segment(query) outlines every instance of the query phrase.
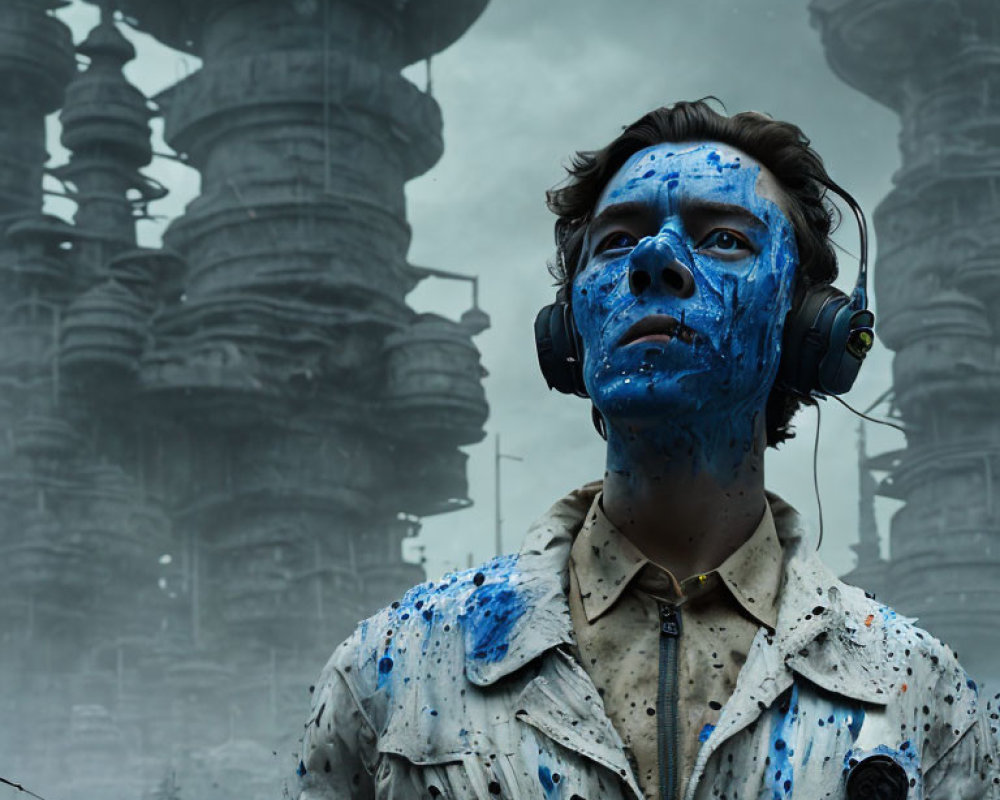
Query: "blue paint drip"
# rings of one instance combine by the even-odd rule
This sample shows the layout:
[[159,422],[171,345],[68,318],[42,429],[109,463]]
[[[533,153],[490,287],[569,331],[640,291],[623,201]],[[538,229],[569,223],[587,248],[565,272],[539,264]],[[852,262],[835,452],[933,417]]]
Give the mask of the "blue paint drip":
[[799,716],[797,685],[793,685],[790,696],[788,711],[781,717],[776,719],[771,731],[769,752],[770,770],[766,777],[770,782],[773,800],[783,800],[791,795],[794,784],[794,745]]
[[858,707],[853,710],[848,724],[848,728],[851,735],[852,739],[856,741],[860,733],[861,727],[863,726],[866,714],[863,708]]
[[705,724],[699,734],[698,738],[699,742],[703,743],[708,740],[712,733],[715,729],[715,726],[711,724]]
[[[408,671],[400,668],[401,658],[425,656],[435,640],[434,629],[439,626],[446,630],[453,624],[461,624],[467,648],[472,657],[489,661],[501,660],[509,648],[509,636],[528,606],[519,591],[511,586],[511,579],[516,573],[517,555],[497,557],[480,568],[446,575],[440,581],[421,584],[413,588],[399,601],[386,610],[387,616],[383,623],[388,634],[380,656],[375,659],[377,688],[392,692],[393,676]],[[414,649],[419,639],[420,650]]]
[[861,707],[838,706],[827,718],[818,720],[819,726],[828,725],[847,728],[853,742],[857,740],[865,720],[865,710]]
[[887,625],[897,620],[898,616],[897,612],[889,606],[879,606],[878,609],[883,624]]
[[539,766],[538,773],[540,782],[547,794],[552,793],[555,789],[555,785],[552,779],[550,769],[546,766]]
[[500,661],[506,654],[509,647],[509,635],[526,610],[526,605],[520,592],[503,582],[483,585],[471,596],[461,617],[465,630],[467,647],[473,658],[488,662]]
[[538,773],[539,781],[543,789],[546,800],[556,800],[561,796],[560,775],[551,771],[550,767],[541,764],[538,769]]
[[384,655],[378,662],[377,688],[382,689],[389,681],[394,664],[393,658],[388,655]]

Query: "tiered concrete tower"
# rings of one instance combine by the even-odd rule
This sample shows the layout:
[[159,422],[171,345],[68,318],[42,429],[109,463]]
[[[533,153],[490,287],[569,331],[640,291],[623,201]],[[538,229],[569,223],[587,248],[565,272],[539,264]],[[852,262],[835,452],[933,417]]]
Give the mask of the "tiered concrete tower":
[[843,576],[844,581],[862,587],[883,600],[889,589],[886,584],[887,574],[887,563],[882,557],[874,504],[878,484],[870,469],[867,453],[864,422],[859,421],[858,429],[859,509],[859,542],[851,546],[856,555],[856,566],[851,572]]
[[167,142],[202,174],[202,193],[169,228],[164,243],[187,261],[182,295],[164,305],[154,321],[154,345],[143,354],[136,388],[145,407],[159,409],[160,429],[146,476],[181,463],[186,469],[156,476],[176,495],[192,585],[198,587],[192,613],[195,643],[210,661],[228,667],[216,688],[241,730],[298,732],[308,684],[336,641],[365,613],[424,576],[400,556],[402,538],[417,533],[419,517],[468,505],[463,446],[481,439],[487,411],[473,335],[483,329],[475,315],[461,323],[412,313],[403,299],[421,277],[405,260],[410,234],[405,219],[404,182],[430,169],[442,152],[440,111],[432,97],[401,77],[400,68],[451,43],[483,9],[485,0],[425,0],[408,4],[261,0],[179,2],[121,2],[121,9],[135,26],[201,57],[203,67],[155,99],[164,110]]
[[[335,645],[363,615],[425,577],[421,568],[402,559],[402,540],[418,531],[421,517],[468,505],[463,446],[481,439],[487,413],[475,336],[489,324],[476,305],[457,322],[408,308],[404,295],[431,270],[409,266],[403,183],[433,166],[442,151],[440,112],[433,98],[401,77],[399,69],[448,45],[480,14],[486,0],[425,0],[381,5],[334,0],[191,0],[178,3],[101,1],[101,22],[78,47],[81,65],[75,72],[69,31],[48,13],[59,0],[9,0],[0,10],[0,266],[0,554],[9,574],[0,591],[0,712],[23,725],[0,728],[0,746],[26,785],[44,796],[134,799],[153,792],[203,798],[274,798],[294,772],[296,743],[309,705],[308,689]],[[140,172],[150,162],[150,105],[121,72],[136,53],[113,19],[116,4],[137,27],[199,54],[205,66],[158,98],[169,144],[202,174],[202,193],[169,228],[164,249],[137,248],[135,224],[166,191]],[[45,116],[59,107],[70,162],[51,171],[77,206],[73,224],[41,215]]]
[[[45,117],[61,105],[65,88],[74,71],[74,54],[69,29],[48,13],[60,4],[54,0],[13,0],[0,5],[0,224],[0,464],[0,556],[6,577],[0,586],[0,716],[9,722],[0,726],[0,748],[8,764],[22,766],[28,775],[40,775],[48,760],[59,760],[62,753],[44,743],[68,722],[70,664],[76,642],[74,630],[86,612],[93,573],[75,570],[85,552],[52,509],[51,490],[63,484],[62,459],[78,445],[72,429],[55,415],[58,381],[53,361],[60,312],[71,292],[73,269],[62,256],[70,226],[41,215],[43,166],[45,162]],[[62,598],[75,595],[80,603],[68,609]]]
[[[136,243],[130,192],[141,179],[135,169],[149,161],[148,111],[144,99],[124,81],[120,68],[132,52],[108,16],[78,49],[90,62],[73,76],[75,63],[68,29],[47,13],[59,3],[13,2],[0,11],[0,65],[12,156],[21,160],[0,172],[0,197],[6,198],[0,253],[4,292],[0,312],[0,382],[3,388],[0,459],[0,557],[12,572],[0,591],[3,701],[13,706],[5,716],[22,724],[4,727],[4,751],[39,792],[66,795],[66,790],[115,798],[141,794],[145,701],[139,654],[151,650],[162,618],[164,593],[157,586],[157,557],[171,548],[168,519],[157,503],[150,503],[131,464],[119,460],[117,443],[134,434],[135,420],[120,420],[114,436],[90,410],[72,375],[72,346],[64,353],[66,343],[88,338],[90,349],[109,350],[122,323],[149,328],[145,310],[115,303],[115,292],[102,292],[110,257]],[[63,105],[64,141],[74,154],[68,166],[52,171],[80,207],[75,226],[40,214],[45,114]],[[108,769],[115,752],[120,769]]]
[[821,32],[831,66],[840,77],[900,114],[903,162],[890,193],[875,212],[879,259],[874,274],[879,316],[878,335],[894,351],[893,374],[895,401],[907,428],[907,444],[904,450],[870,459],[869,467],[887,471],[879,492],[907,503],[893,518],[886,599],[954,647],[971,673],[996,678],[1000,655],[1000,525],[998,487],[1000,457],[1000,255],[1000,6],[992,0],[811,0],[812,19]]

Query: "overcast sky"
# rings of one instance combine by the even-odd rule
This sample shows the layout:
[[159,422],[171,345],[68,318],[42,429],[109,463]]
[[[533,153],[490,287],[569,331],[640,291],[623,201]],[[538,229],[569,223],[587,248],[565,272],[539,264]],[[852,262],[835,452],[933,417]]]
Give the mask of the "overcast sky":
[[[659,0],[495,0],[463,39],[432,60],[433,92],[444,113],[445,154],[433,169],[407,186],[413,264],[480,275],[480,304],[492,317],[492,328],[476,339],[490,375],[484,383],[491,408],[487,440],[468,449],[472,508],[427,520],[417,544],[424,546],[429,576],[494,554],[493,435],[501,433],[503,450],[524,460],[503,462],[504,548],[515,550],[528,524],[566,492],[604,473],[604,444],[591,427],[589,402],[548,391],[538,371],[531,326],[538,308],[551,301],[553,290],[545,264],[552,254],[552,218],[544,206],[544,190],[563,178],[563,165],[575,150],[602,146],[651,107],[716,94],[730,111],[757,110],[800,124],[825,159],[832,176],[858,198],[869,214],[888,191],[899,161],[897,117],[837,79],[826,64],[818,32],[810,27],[806,0],[701,0],[694,2]],[[857,491],[856,418],[831,400],[823,404],[818,473],[826,523],[822,556],[840,573],[854,566],[849,545],[857,540]],[[797,507],[816,526],[811,464],[816,412],[806,408],[797,418],[798,438],[767,456],[767,485]],[[145,36],[126,31],[140,52],[126,73],[146,94],[153,94],[197,67],[197,61],[164,48]],[[173,191],[151,210],[170,219],[198,192],[198,174],[170,160],[157,159],[148,171]],[[470,305],[468,286],[429,279],[410,295],[411,306],[456,317]],[[890,386],[890,353],[877,344],[847,401],[862,409]],[[77,1],[57,14],[71,26],[78,41],[97,20],[94,9]],[[902,434],[869,425],[870,453],[903,446]],[[838,240],[849,252],[857,253],[857,233],[848,215]],[[144,223],[139,232],[144,244],[155,245],[165,223]],[[879,499],[877,509],[884,541],[895,502]],[[848,289],[856,277],[856,261],[841,259],[841,288]],[[53,121],[49,147],[55,164],[64,160]],[[53,199],[48,210],[70,217],[73,208]],[[406,71],[423,88],[423,64]]]

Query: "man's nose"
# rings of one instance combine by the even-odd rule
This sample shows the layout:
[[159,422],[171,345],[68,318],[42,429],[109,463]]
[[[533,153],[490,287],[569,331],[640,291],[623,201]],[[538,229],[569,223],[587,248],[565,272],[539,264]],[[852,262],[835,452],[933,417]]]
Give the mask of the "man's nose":
[[681,260],[665,236],[646,237],[638,243],[629,256],[629,284],[631,292],[638,297],[648,292],[655,293],[663,292],[682,298],[689,298],[694,294],[695,284],[692,270]]

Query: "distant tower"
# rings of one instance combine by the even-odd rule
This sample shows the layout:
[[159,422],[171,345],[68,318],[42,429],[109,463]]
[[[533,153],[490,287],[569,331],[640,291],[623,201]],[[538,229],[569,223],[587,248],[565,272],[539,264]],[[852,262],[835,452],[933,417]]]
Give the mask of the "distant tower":
[[887,599],[956,649],[971,672],[996,678],[1000,653],[1000,520],[997,503],[1000,444],[1000,373],[996,354],[1000,335],[1000,108],[1000,6],[993,0],[914,0],[905,4],[887,0],[812,0],[813,21],[822,33],[829,61],[837,75],[900,114],[903,165],[894,178],[894,188],[874,214],[880,254],[874,275],[879,314],[878,335],[895,353],[893,368],[895,400],[907,427],[907,448],[877,460],[890,470],[879,491],[906,503],[893,517]]
[[[487,323],[476,307],[458,322],[410,310],[404,297],[428,272],[406,262],[411,232],[406,222],[404,184],[432,167],[443,151],[441,112],[433,98],[400,75],[402,67],[438,52],[459,37],[484,9],[487,0],[416,0],[404,3],[366,3],[332,0],[117,0],[127,22],[170,45],[198,55],[204,66],[156,98],[164,116],[166,141],[202,176],[201,193],[169,227],[163,242],[186,263],[180,290],[168,297],[162,292],[129,398],[141,409],[145,427],[137,460],[146,481],[172,500],[191,611],[191,632],[199,657],[189,673],[176,665],[175,680],[189,678],[199,706],[214,713],[194,735],[233,735],[290,753],[308,702],[304,692],[333,647],[362,616],[424,578],[422,567],[402,560],[402,540],[418,532],[421,517],[467,506],[466,456],[459,447],[481,440],[487,412],[478,350],[471,340]],[[122,364],[131,351],[120,337]]]
[[45,149],[45,116],[58,108],[62,102],[65,87],[74,70],[73,46],[69,31],[62,22],[49,15],[49,11],[63,5],[62,0],[5,0],[0,6],[0,98],[4,112],[0,117],[0,230],[27,212],[40,212],[42,202],[42,175],[47,156]]
[[[50,761],[58,751],[59,732],[65,729],[70,695],[65,681],[72,672],[73,633],[87,607],[87,581],[96,577],[85,565],[77,572],[72,567],[83,551],[53,509],[52,489],[63,484],[62,462],[79,444],[72,429],[53,412],[59,384],[54,362],[60,311],[70,291],[72,268],[62,258],[72,231],[62,222],[42,215],[42,180],[45,161],[45,117],[61,105],[66,84],[76,68],[70,31],[48,12],[62,4],[55,0],[8,0],[0,4],[0,303],[0,559],[6,577],[0,585],[0,717],[9,723],[0,726],[0,747],[6,763],[19,765],[28,775],[50,774],[50,782],[33,788],[41,793],[56,787]],[[69,608],[62,599],[76,591],[79,605]]]
[[[400,69],[449,45],[475,20],[487,0],[416,0],[379,5],[346,0],[100,0],[101,20],[80,45],[78,70],[67,29],[50,12],[61,0],[5,0],[0,6],[0,464],[0,707],[0,749],[41,796],[89,796],[120,800],[171,789],[175,769],[184,797],[272,798],[293,775],[295,743],[308,707],[307,688],[338,641],[363,615],[424,578],[422,567],[402,560],[402,539],[417,534],[421,518],[469,505],[462,446],[481,440],[487,412],[476,336],[489,325],[477,302],[457,321],[412,311],[404,297],[425,276],[476,279],[409,265],[403,184],[433,166],[443,150],[437,102],[401,76]],[[127,21],[202,57],[204,67],[160,96],[168,142],[202,174],[202,193],[168,229],[165,250],[136,247],[136,222],[165,190],[141,174],[150,159],[150,104],[122,73],[136,52],[115,25],[119,8]],[[77,206],[73,225],[41,213],[45,115],[59,108],[68,81],[61,118],[69,163],[51,170]]]
[[866,440],[864,422],[859,420],[858,429],[859,513],[859,542],[851,546],[857,557],[856,568],[843,577],[845,581],[865,589],[884,601],[886,570],[886,563],[881,557],[879,536],[874,508],[874,501],[877,490],[877,483],[867,463]]
[[[21,668],[26,687],[19,693],[30,710],[19,718],[46,721],[24,737],[29,753],[47,753],[31,772],[55,783],[50,794],[66,794],[70,790],[111,799],[138,796],[144,789],[139,760],[147,734],[166,714],[151,701],[144,672],[154,659],[165,597],[157,585],[159,555],[171,549],[169,520],[157,504],[148,502],[132,454],[139,448],[134,441],[121,445],[142,424],[120,413],[123,406],[135,412],[117,384],[94,380],[104,362],[121,362],[123,348],[136,364],[147,339],[152,306],[133,292],[134,270],[116,276],[114,256],[135,251],[135,205],[164,194],[136,171],[150,159],[149,111],[142,95],[125,81],[120,68],[135,53],[105,12],[101,22],[78,49],[89,61],[69,80],[62,114],[63,140],[72,153],[69,165],[51,170],[78,204],[75,227],[37,213],[13,223],[5,230],[10,259],[2,265],[10,305],[3,309],[3,350],[0,365],[6,395],[16,405],[4,423],[19,484],[3,492],[11,507],[4,514],[2,557],[7,565],[20,564],[12,584],[29,606],[26,653],[38,654]],[[82,372],[106,399],[91,406],[77,383]]]
[[68,86],[65,104],[61,112],[62,142],[72,154],[71,161],[53,172],[66,183],[77,206],[74,222],[81,234],[78,261],[92,275],[99,275],[113,256],[123,250],[136,247],[135,211],[146,203],[166,193],[139,173],[139,169],[149,163],[152,157],[149,121],[152,113],[145,97],[125,79],[121,68],[135,57],[134,47],[119,31],[112,19],[110,0],[103,0],[100,22],[76,49],[90,63]]

